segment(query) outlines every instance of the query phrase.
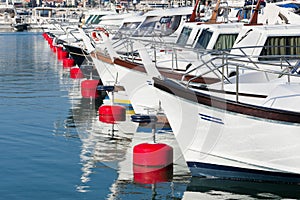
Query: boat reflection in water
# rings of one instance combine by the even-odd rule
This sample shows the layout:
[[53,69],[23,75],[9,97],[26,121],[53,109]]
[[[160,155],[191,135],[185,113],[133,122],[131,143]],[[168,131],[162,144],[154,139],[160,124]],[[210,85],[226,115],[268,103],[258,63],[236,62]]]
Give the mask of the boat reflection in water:
[[192,177],[183,196],[183,200],[198,199],[260,199],[299,199],[300,195],[300,185],[292,184],[271,183],[261,182],[256,182],[236,180],[231,180],[208,178]]
[[[99,168],[113,169],[116,175],[115,179],[111,178],[107,199],[124,199],[129,197],[139,199],[150,197],[153,199],[175,198],[188,200],[193,199],[279,199],[283,198],[296,199],[300,197],[300,185],[259,182],[254,182],[208,178],[190,177],[190,173],[188,168],[172,132],[170,131],[160,131],[155,135],[158,142],[165,143],[173,147],[174,151],[174,167],[170,169],[169,180],[164,180],[165,177],[160,177],[153,176],[159,181],[153,183],[149,182],[149,177],[141,178],[134,177],[133,156],[133,147],[141,143],[153,141],[151,130],[144,127],[138,127],[136,133],[122,133],[123,128],[116,132],[115,137],[110,136],[111,125],[99,122],[97,114],[99,106],[103,104],[103,99],[91,99],[81,98],[78,92],[80,91],[78,87],[73,87],[69,92],[70,100],[72,104],[70,111],[70,116],[65,120],[66,126],[72,127],[76,127],[79,137],[82,142],[80,156],[82,175],[81,173],[80,182],[77,187],[77,192],[90,192],[93,180],[92,174]],[[131,126],[132,122],[128,118],[121,126]],[[119,129],[117,123],[115,129]]]
[[[277,199],[285,198],[292,199],[298,199],[300,195],[300,185],[282,184],[259,182],[251,182],[236,180],[226,180],[222,179],[190,177],[190,173],[188,168],[172,132],[170,131],[160,131],[156,135],[156,141],[168,144],[174,148],[174,165],[169,172],[172,173],[169,180],[164,180],[164,176],[156,182],[151,183],[144,179],[137,179],[134,177],[133,158],[133,147],[140,143],[151,142],[152,138],[151,130],[144,127],[137,128],[135,133],[121,133],[124,129],[116,124],[115,128],[120,130],[116,132],[115,137],[110,136],[111,125],[99,122],[97,114],[99,106],[103,104],[104,99],[88,99],[80,97],[80,88],[76,86],[80,81],[76,81],[73,86],[69,88],[69,95],[72,107],[67,118],[64,123],[69,128],[76,128],[78,135],[70,134],[65,134],[66,137],[79,137],[82,142],[80,156],[81,171],[80,182],[77,186],[77,192],[90,192],[94,188],[93,179],[99,179],[93,176],[100,168],[104,169],[104,173],[114,173],[109,177],[107,199],[126,199],[124,198],[137,199],[147,198],[156,199],[165,199],[167,198],[188,200],[193,199]],[[121,126],[133,126],[129,117]],[[103,174],[98,174],[102,177],[107,176]],[[159,178],[155,176],[151,178]]]
[[173,166],[169,166],[161,168],[149,168],[133,164],[134,147],[142,143],[151,143],[153,139],[151,132],[146,132],[145,128],[141,129],[136,129],[145,131],[141,132],[138,131],[134,134],[130,144],[127,150],[125,159],[118,163],[118,178],[112,185],[110,188],[111,192],[108,199],[124,199],[130,195],[131,199],[133,196],[139,199],[145,198],[145,194],[152,199],[166,199],[167,197],[172,198],[181,198],[188,182],[189,178],[189,170],[183,157],[178,145],[172,132],[166,131],[159,131],[156,135],[156,142],[163,144],[167,144],[173,148]]
[[97,112],[99,107],[103,103],[103,99],[99,98],[95,99],[81,98],[77,91],[80,91],[77,87],[73,87],[69,92],[70,100],[72,104],[72,117],[80,139],[82,143],[81,148],[80,158],[82,166],[81,171],[82,169],[81,182],[77,188],[78,192],[88,192],[90,187],[89,183],[91,180],[91,176],[97,168],[109,168],[116,169],[118,162],[124,159],[126,151],[130,142],[128,138],[127,139],[118,137],[118,133],[113,139],[110,133],[112,125],[108,124],[100,123],[97,116]]
[[[140,126],[137,128],[138,124],[131,121],[131,114],[127,114],[126,121],[115,124],[114,128],[116,129],[113,138],[111,133],[112,125],[100,122],[98,116],[98,109],[103,103],[108,104],[106,99],[94,99],[82,98],[80,95],[79,81],[69,90],[69,95],[72,106],[70,113],[72,114],[67,121],[76,127],[79,137],[82,143],[80,157],[82,168],[81,182],[77,188],[77,192],[88,192],[91,190],[92,174],[99,168],[113,169],[117,176],[113,181],[109,189],[108,199],[122,198],[131,195],[142,199],[147,192],[151,196],[160,199],[169,195],[180,198],[185,190],[189,175],[189,171],[172,132],[164,126],[161,128],[165,129],[157,132],[156,139],[157,142],[169,144],[173,149],[174,166],[170,168],[163,169],[161,174],[157,174],[152,177],[148,173],[146,178],[141,173],[138,180],[134,177],[133,158],[133,149],[135,145],[147,142],[152,142],[153,138],[151,126]],[[169,194],[175,188],[180,188],[180,192],[174,192],[174,194]],[[149,178],[156,179],[149,184]],[[162,174],[167,173],[167,175]],[[162,175],[162,177],[157,176]]]

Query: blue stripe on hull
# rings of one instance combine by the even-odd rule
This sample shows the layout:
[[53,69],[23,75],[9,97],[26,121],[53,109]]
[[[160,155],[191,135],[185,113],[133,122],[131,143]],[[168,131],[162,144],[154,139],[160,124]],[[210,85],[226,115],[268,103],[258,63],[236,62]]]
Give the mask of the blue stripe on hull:
[[255,181],[279,182],[296,183],[300,183],[300,174],[277,172],[259,170],[242,168],[236,167],[211,164],[195,162],[187,162],[188,167],[189,167],[192,174],[192,176],[198,177],[202,176],[211,177],[215,177],[229,179],[235,179]]
[[[156,133],[159,133],[157,134],[162,133],[170,132],[173,130],[169,127],[157,127],[156,129]],[[138,127],[136,132],[152,133],[152,128],[148,127]]]

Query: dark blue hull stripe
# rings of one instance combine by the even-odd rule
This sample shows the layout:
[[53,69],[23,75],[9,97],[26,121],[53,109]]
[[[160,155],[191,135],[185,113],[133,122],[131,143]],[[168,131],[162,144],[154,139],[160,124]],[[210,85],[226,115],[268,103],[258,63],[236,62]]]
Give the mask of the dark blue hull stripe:
[[197,162],[187,162],[187,164],[190,169],[192,173],[192,176],[211,176],[220,178],[239,179],[249,180],[262,181],[286,182],[296,183],[300,183],[300,174],[290,173],[278,172],[266,171],[262,170],[250,169],[236,167],[220,165],[203,163]]
[[224,123],[222,120],[222,119],[214,117],[199,113],[199,114],[201,118],[201,119],[217,123],[221,124],[225,124]]

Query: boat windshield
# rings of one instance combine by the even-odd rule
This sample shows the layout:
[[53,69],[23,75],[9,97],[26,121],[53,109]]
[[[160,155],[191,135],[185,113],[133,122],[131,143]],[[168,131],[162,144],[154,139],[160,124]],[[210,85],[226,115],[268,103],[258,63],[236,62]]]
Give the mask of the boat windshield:
[[114,38],[115,39],[122,38],[127,36],[131,36],[132,34],[141,23],[142,22],[125,22],[127,23],[123,23],[123,24],[115,35]]
[[134,36],[153,36],[158,35],[163,36],[167,36],[175,32],[177,29],[179,25],[181,20],[181,16],[179,15],[175,16],[166,16],[162,17],[160,16],[148,17],[134,33]]
[[54,10],[50,9],[37,9],[36,11],[35,9],[34,15],[42,17],[51,17],[55,12]]
[[0,8],[0,15],[8,14],[12,17],[16,16],[15,15],[15,10],[10,8]]
[[188,27],[183,27],[183,28],[176,42],[177,45],[181,46],[185,46],[192,31],[192,28]]
[[194,48],[197,49],[206,49],[211,38],[213,34],[213,32],[208,30],[209,29],[203,29],[196,43]]

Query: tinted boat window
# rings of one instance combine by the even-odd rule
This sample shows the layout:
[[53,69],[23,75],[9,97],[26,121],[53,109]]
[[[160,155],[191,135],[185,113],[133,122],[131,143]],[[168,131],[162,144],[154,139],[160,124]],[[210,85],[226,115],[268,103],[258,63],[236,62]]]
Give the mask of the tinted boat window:
[[239,34],[220,34],[213,49],[219,50],[223,49],[221,50],[227,49],[229,51],[230,47],[231,49],[233,45],[238,35]]
[[126,37],[131,36],[136,29],[140,24],[142,22],[127,22],[129,23],[124,23],[117,33],[115,35],[113,38],[114,39],[122,38]]
[[186,27],[184,27],[181,32],[176,43],[177,44],[181,46],[185,46],[190,35],[192,31],[192,28]]
[[47,10],[40,10],[39,12],[38,10],[38,15],[42,17],[48,17],[49,16],[49,12],[51,11]]
[[181,18],[181,16],[164,17],[160,17],[156,16],[157,17],[150,17],[141,25],[139,29],[134,32],[134,36],[151,36],[155,35],[166,36],[171,34],[175,32],[180,24]]
[[200,49],[206,49],[209,42],[212,36],[213,32],[209,31],[206,29],[204,29],[200,35],[195,46],[195,48]]
[[133,35],[136,36],[144,36],[151,35],[152,31],[153,32],[155,24],[160,20],[160,17],[154,16],[156,17],[148,17],[140,26],[134,33]]
[[268,37],[261,52],[259,60],[277,60],[285,56],[287,57],[290,56],[300,55],[300,36],[288,36],[282,37]]

